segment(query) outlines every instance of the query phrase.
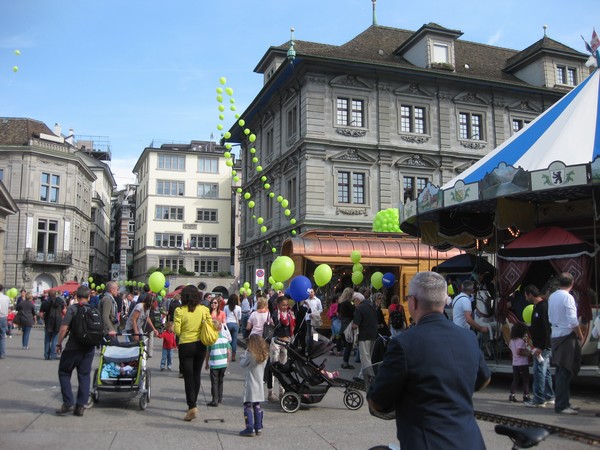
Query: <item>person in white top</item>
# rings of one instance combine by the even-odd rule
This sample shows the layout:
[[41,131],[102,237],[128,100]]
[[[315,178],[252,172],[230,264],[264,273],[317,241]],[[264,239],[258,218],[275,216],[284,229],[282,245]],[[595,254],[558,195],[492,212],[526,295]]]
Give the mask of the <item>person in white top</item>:
[[230,332],[232,340],[231,341],[231,346],[232,354],[231,361],[236,361],[237,341],[237,337],[239,332],[239,328],[242,318],[242,312],[237,294],[231,294],[224,309],[226,316],[226,325]]
[[8,327],[8,316],[10,301],[9,297],[3,293],[4,288],[2,284],[0,284],[0,359],[5,359],[6,339]]
[[313,317],[313,315],[320,316],[323,311],[322,301],[315,295],[314,289],[310,289],[309,293],[309,297],[305,301],[305,302],[309,309],[309,313],[305,317],[307,324],[307,332],[306,339],[307,349],[311,349],[311,345],[313,332],[316,332],[316,328],[322,325],[322,320]]
[[551,294],[548,300],[548,315],[551,326],[552,364],[556,366],[555,379],[555,412],[563,414],[577,415],[577,410],[570,406],[570,381],[579,371],[581,355],[581,348],[584,338],[580,328],[577,313],[577,308],[574,297],[570,293],[574,284],[574,277],[569,273],[561,273],[558,278],[559,288]]

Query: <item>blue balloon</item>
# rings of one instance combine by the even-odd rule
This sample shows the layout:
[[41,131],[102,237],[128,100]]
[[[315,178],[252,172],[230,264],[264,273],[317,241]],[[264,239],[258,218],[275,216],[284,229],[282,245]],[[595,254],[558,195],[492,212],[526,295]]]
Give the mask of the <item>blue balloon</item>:
[[166,282],[165,280],[165,285],[164,285],[167,289],[170,285],[170,282],[167,280]]
[[391,288],[394,285],[395,281],[395,276],[391,273],[387,272],[389,273],[385,273],[382,280],[383,285],[387,288]]
[[308,298],[310,290],[312,289],[312,285],[310,280],[304,276],[296,276],[291,282],[289,288],[290,294],[293,300],[298,301],[302,301]]

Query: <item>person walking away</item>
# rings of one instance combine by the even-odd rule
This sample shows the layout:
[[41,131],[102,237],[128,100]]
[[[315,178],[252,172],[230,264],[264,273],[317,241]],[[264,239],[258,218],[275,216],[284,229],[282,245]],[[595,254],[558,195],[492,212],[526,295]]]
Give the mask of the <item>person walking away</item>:
[[374,374],[372,364],[372,352],[378,332],[378,319],[376,309],[365,298],[362,294],[355,292],[353,298],[355,305],[355,309],[353,323],[353,328],[358,330],[358,347],[360,356],[361,370],[367,392]]
[[510,391],[509,402],[517,402],[515,394],[519,381],[521,381],[523,390],[523,402],[530,402],[529,391],[529,355],[531,353],[525,340],[528,328],[523,322],[518,322],[512,325],[509,345],[512,355],[512,361],[513,377]]
[[241,306],[241,315],[242,313],[241,324],[242,334],[244,339],[248,337],[249,333],[247,329],[247,324],[253,308],[253,303],[244,291],[242,295]]
[[4,293],[4,286],[0,283],[0,359],[4,359],[6,355],[6,342],[8,331],[8,320],[10,301],[9,297]]
[[409,284],[407,300],[409,312],[417,324],[391,340],[377,375],[366,396],[370,410],[380,413],[395,413],[397,435],[401,449],[408,449],[481,450],[485,449],[485,444],[474,416],[472,397],[474,390],[483,389],[489,382],[491,373],[478,346],[474,333],[456,326],[446,319],[443,313],[447,295],[446,280],[435,272],[420,272],[413,277]]
[[212,320],[208,308],[200,304],[203,295],[194,285],[186,285],[181,292],[182,306],[175,309],[174,326],[175,333],[179,338],[179,349],[180,369],[183,376],[188,410],[183,420],[190,421],[197,417],[197,400],[201,383],[201,371],[207,347],[200,341],[200,326],[208,326],[208,322]]
[[236,361],[237,343],[237,339],[242,315],[241,308],[239,305],[239,299],[237,294],[231,294],[228,299],[226,306],[223,308],[226,316],[226,325],[230,332],[232,338],[231,343],[231,351],[232,349],[231,361]]
[[322,301],[316,296],[314,290],[310,288],[308,297],[305,301],[308,308],[308,314],[304,317],[307,324],[306,347],[307,353],[311,349],[313,338],[313,333],[316,333],[318,327],[322,326],[321,314],[323,311]]
[[219,334],[217,341],[212,345],[207,347],[205,362],[205,369],[210,371],[211,389],[212,400],[206,404],[210,407],[216,407],[222,402],[223,394],[223,381],[231,354],[231,347],[227,338],[221,333],[223,325],[219,320],[213,319],[213,323]]
[[328,310],[327,315],[330,320],[331,326],[331,331],[332,341],[335,345],[329,354],[340,356],[343,348],[343,338],[341,324],[341,320],[338,315],[338,302],[340,295],[338,292],[332,298],[330,306]]
[[525,298],[534,305],[531,322],[529,330],[533,347],[533,396],[531,401],[524,404],[529,407],[543,407],[548,405],[554,405],[554,392],[552,379],[552,375],[550,370],[551,348],[551,326],[548,317],[548,302],[540,293],[537,287],[532,284],[524,288]]
[[[88,402],[90,387],[90,376],[94,353],[94,346],[83,346],[73,337],[69,337],[63,352],[62,343],[73,326],[75,320],[83,320],[77,314],[78,308],[92,308],[88,304],[91,290],[86,286],[80,286],[76,292],[77,303],[68,307],[65,316],[62,321],[55,350],[60,357],[58,376],[61,389],[62,401],[61,407],[55,411],[57,415],[65,415],[72,412],[76,416],[82,417],[84,413],[84,405]],[[77,370],[78,385],[77,396],[74,400],[71,383],[71,377],[74,370]]]
[[29,339],[31,330],[35,322],[35,315],[36,317],[35,306],[33,296],[29,293],[27,293],[25,299],[26,300],[21,301],[17,307],[16,310],[19,315],[20,319],[20,326],[22,330],[22,349],[29,349]]
[[[277,306],[272,316],[274,327],[273,337],[269,346],[269,365],[277,362],[281,364],[286,364],[288,357],[286,346],[276,342],[277,340],[289,342],[294,334],[295,322],[295,318],[293,313],[290,309],[288,299],[284,296],[277,297]],[[271,372],[265,375],[267,378],[267,400],[270,401],[278,402],[285,392],[282,386],[279,384],[279,396],[273,394],[273,384],[274,378]]]
[[100,301],[99,309],[103,320],[104,328],[104,333],[112,340],[116,339],[118,320],[118,307],[115,298],[118,292],[118,283],[111,281],[106,284],[106,289],[105,294]]
[[59,296],[57,296],[55,291],[49,291],[48,300],[43,303],[40,308],[40,314],[44,322],[45,331],[44,350],[44,360],[53,360],[57,358],[56,351],[56,346],[62,320],[66,305],[65,301]]
[[351,288],[345,288],[341,295],[338,302],[338,315],[341,320],[342,338],[344,342],[343,351],[343,361],[341,367],[343,369],[352,370],[356,369],[353,365],[349,364],[349,360],[354,344],[354,340],[350,341],[346,339],[344,331],[346,330],[348,326],[352,324],[354,317],[355,308],[352,302],[352,297],[355,291]]
[[244,415],[246,427],[238,434],[241,436],[252,437],[262,432],[263,426],[263,413],[260,403],[264,401],[263,381],[265,365],[269,355],[269,349],[265,340],[259,334],[250,334],[247,343],[247,348],[240,362],[240,366],[244,369],[244,386],[243,397]]
[[177,346],[175,334],[173,330],[174,326],[173,322],[167,322],[164,331],[157,336],[163,340],[162,352],[162,356],[160,366],[160,370],[162,371],[166,370],[171,371],[172,369],[172,362],[174,350]]
[[549,320],[552,325],[551,331],[552,365],[556,366],[555,379],[555,413],[573,415],[578,413],[570,404],[570,383],[572,379],[579,372],[581,361],[581,348],[584,340],[577,317],[577,309],[574,298],[570,293],[575,280],[571,274],[565,272],[558,276],[559,288],[551,294],[548,300],[548,312]]
[[404,330],[408,327],[404,307],[400,301],[399,296],[395,294],[391,298],[391,303],[388,309],[389,319],[388,319],[391,336],[394,337]]

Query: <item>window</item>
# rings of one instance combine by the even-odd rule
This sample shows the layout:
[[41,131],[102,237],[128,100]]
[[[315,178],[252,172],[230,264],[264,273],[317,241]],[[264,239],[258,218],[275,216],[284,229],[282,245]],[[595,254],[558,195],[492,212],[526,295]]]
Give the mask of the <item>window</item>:
[[530,120],[518,119],[512,119],[512,127],[513,133],[515,133],[519,131],[524,128],[524,127],[530,123]]
[[268,157],[273,155],[274,149],[274,140],[273,129],[269,129],[265,134],[265,142],[266,156]]
[[156,206],[155,215],[155,219],[158,220],[183,221],[184,209],[183,207],[158,206]]
[[410,133],[422,134],[426,133],[425,107],[418,107],[410,105],[401,105],[401,132]]
[[200,198],[218,198],[219,192],[217,183],[205,183],[199,182],[197,190],[197,196]]
[[128,225],[128,232],[130,233],[135,232],[135,222],[129,222]]
[[340,171],[338,174],[337,188],[338,186],[338,203],[359,204],[365,204],[365,173],[349,172]]
[[185,171],[185,156],[173,155],[158,155],[158,169],[170,170],[181,171]]
[[3,181],[4,179],[4,169],[0,168],[0,181]]
[[128,238],[128,246],[129,248],[133,248],[134,244],[134,238]]
[[557,65],[556,70],[556,83],[559,84],[574,86],[577,84],[576,69],[567,66]]
[[41,179],[40,200],[46,202],[57,203],[58,201],[59,190],[60,180],[60,176],[48,173],[41,173]]
[[403,179],[403,194],[404,202],[415,200],[425,187],[426,187],[429,180],[425,177],[418,177],[404,176]]
[[174,248],[182,248],[183,242],[183,234],[155,233],[155,247]]
[[182,181],[157,180],[157,195],[168,196],[183,196],[185,192],[185,183]]
[[433,63],[450,63],[449,53],[449,49],[448,44],[439,42],[434,42],[433,47]]
[[292,106],[287,112],[287,120],[286,137],[289,139],[296,135],[297,131],[298,111],[296,106]]
[[[265,198],[264,203],[265,207],[263,213],[265,220],[268,220],[273,217],[273,204],[274,200],[270,197],[268,192],[265,192]],[[252,224],[254,220],[250,220],[249,223]]]
[[37,252],[40,253],[50,255],[55,255],[58,248],[58,221],[40,219],[38,220],[37,243]]
[[292,209],[297,203],[297,181],[296,176],[292,178],[287,180],[287,185],[286,196],[288,200],[290,203],[290,209]]
[[483,122],[481,114],[459,113],[459,137],[462,139],[483,140],[483,130],[482,126]]
[[173,271],[178,272],[178,270],[182,267],[184,267],[183,260],[184,259],[174,258],[159,258],[159,268],[164,269],[170,269]]
[[194,260],[194,271],[198,273],[215,273],[219,271],[218,259],[208,259],[202,258],[204,259]]
[[192,235],[190,244],[191,248],[202,249],[218,249],[218,235]]
[[336,124],[340,126],[344,126],[363,127],[364,121],[364,101],[360,99],[342,98],[337,98],[336,103],[336,109],[337,113],[336,118]]
[[198,172],[205,173],[211,173],[218,174],[218,159],[214,158],[210,158],[198,157]]
[[217,223],[218,221],[218,210],[214,209],[197,209],[197,216],[196,221],[201,222],[210,222]]

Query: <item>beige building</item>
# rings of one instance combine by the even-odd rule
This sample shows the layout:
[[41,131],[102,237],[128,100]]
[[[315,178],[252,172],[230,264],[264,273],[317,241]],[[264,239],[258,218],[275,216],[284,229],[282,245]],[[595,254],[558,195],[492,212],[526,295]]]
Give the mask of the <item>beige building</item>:
[[[253,211],[243,207],[240,252],[242,278],[251,282],[256,268],[268,268],[278,253],[272,253],[272,247],[279,249],[293,231],[299,233],[312,229],[370,230],[377,211],[414,199],[428,183],[440,185],[475,162],[539,115],[587,75],[586,56],[546,36],[522,51],[490,46],[461,39],[462,32],[430,23],[415,31],[373,25],[343,45],[296,41],[269,48],[254,70],[264,76],[264,86],[241,116],[258,139],[252,144],[237,124],[231,128],[232,141],[242,145],[243,190],[250,193],[257,204]],[[276,200],[279,194],[289,201],[290,217]],[[264,234],[253,216],[263,217],[268,231]],[[255,147],[258,162],[252,163],[249,147]],[[271,187],[265,190],[261,176],[266,176]],[[258,164],[262,166],[262,172],[255,171]]]
[[111,228],[113,232],[111,235],[112,256],[111,265],[118,266],[118,270],[111,270],[111,278],[119,280],[126,280],[133,279],[133,252],[135,236],[135,221],[136,203],[135,205],[137,184],[127,184],[124,188],[113,193],[111,213]]
[[[4,251],[6,242],[7,220],[7,216],[18,213],[18,207],[2,181],[4,173],[3,174],[3,169],[0,169],[0,261],[4,261]],[[0,280],[4,280],[4,265],[0,263]]]
[[152,145],[144,149],[133,170],[137,177],[135,235],[133,252],[134,266],[134,280],[145,281],[150,270],[159,268],[170,272],[170,282],[173,287],[182,284],[192,283],[199,286],[204,290],[224,289],[228,292],[235,288],[233,284],[232,199],[232,182],[231,169],[227,167],[223,156],[224,148],[212,142],[202,141],[193,141],[188,144],[164,144],[157,146]]
[[89,271],[91,216],[93,188],[96,177],[93,172],[83,161],[70,137],[66,139],[60,133],[56,134],[43,123],[35,120],[22,118],[0,118],[0,169],[3,174],[3,182],[18,207],[18,213],[7,218],[3,262],[4,276],[3,283],[7,286],[22,288],[37,294],[44,290],[70,280],[82,281],[88,277]]

